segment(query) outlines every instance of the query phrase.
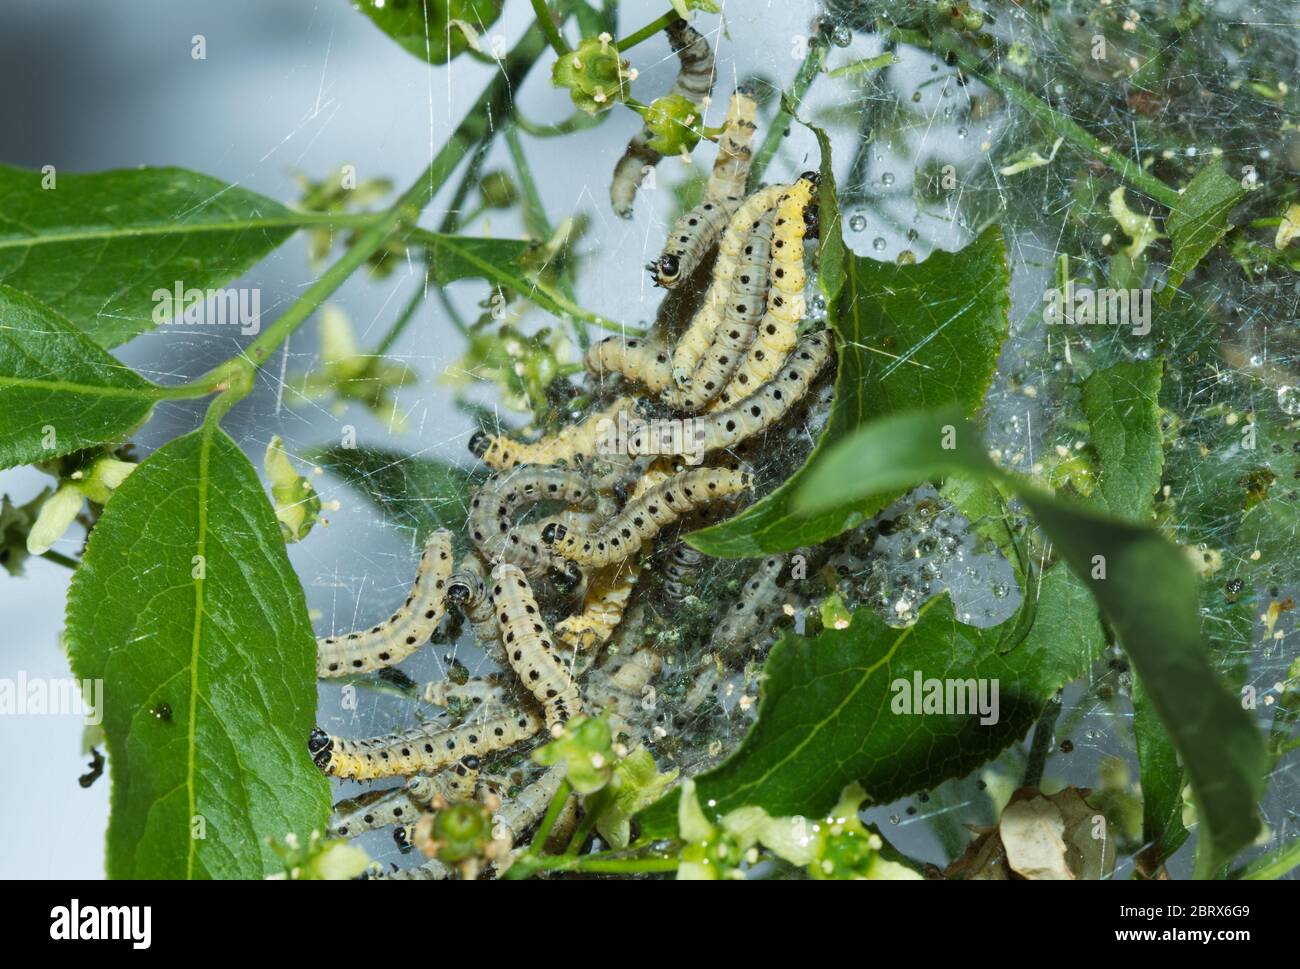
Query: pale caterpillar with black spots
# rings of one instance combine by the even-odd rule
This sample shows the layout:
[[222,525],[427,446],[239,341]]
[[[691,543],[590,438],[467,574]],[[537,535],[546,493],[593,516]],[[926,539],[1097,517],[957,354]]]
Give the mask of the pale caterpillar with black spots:
[[631,381],[640,384],[653,395],[658,395],[670,386],[671,359],[663,340],[657,337],[646,339],[612,336],[595,343],[589,348],[584,361],[585,369],[599,379],[608,373],[618,374]]
[[563,563],[548,556],[545,547],[526,533],[521,534],[511,517],[523,505],[548,500],[557,500],[573,506],[583,502],[591,495],[587,479],[576,472],[559,469],[522,467],[494,475],[483,484],[472,499],[468,527],[470,537],[482,556],[490,562],[514,561],[536,574],[551,566],[564,569]]
[[738,598],[728,609],[712,636],[710,647],[724,655],[740,657],[756,648],[766,617],[779,598],[782,591],[778,583],[784,567],[783,559],[777,555],[764,560],[757,569],[746,578]]
[[548,728],[553,728],[582,711],[581,699],[571,674],[557,655],[535,599],[522,571],[516,566],[504,563],[493,568],[492,575],[492,601],[497,614],[499,632],[509,665],[518,675],[525,689],[532,693],[544,710]]
[[446,801],[469,799],[473,796],[478,775],[479,759],[465,756],[458,764],[433,774],[420,774],[413,777],[402,787],[364,793],[337,803],[334,807],[329,827],[330,835],[336,837],[354,837],[367,831],[394,825],[413,824],[422,811],[439,799]]
[[482,757],[486,754],[512,746],[535,735],[542,727],[542,720],[529,710],[517,710],[450,728],[429,724],[393,734],[358,740],[351,740],[327,734],[318,728],[313,730],[308,747],[317,766],[328,775],[346,779],[365,780],[391,776],[407,776],[439,770],[466,756]]
[[558,623],[555,630],[557,637],[566,645],[581,651],[589,651],[607,642],[622,619],[624,612],[641,573],[641,567],[636,561],[627,561],[598,573],[590,579],[581,610]]
[[451,533],[445,530],[436,530],[429,537],[423,551],[413,587],[404,604],[385,621],[365,631],[318,639],[317,673],[318,677],[333,677],[366,672],[394,665],[418,650],[435,631],[445,611],[446,582],[452,572]]
[[704,200],[679,218],[670,229],[667,243],[658,259],[648,265],[657,285],[672,288],[691,275],[714,245],[736,209],[741,205],[752,159],[751,143],[755,132],[756,103],[746,90],[738,89],[731,99],[713,170],[706,188]]
[[772,247],[772,265],[766,312],[758,325],[756,336],[738,369],[718,397],[717,408],[745,399],[777,372],[796,343],[799,325],[806,313],[805,237],[818,227],[816,192],[819,179],[815,172],[806,172],[798,179],[778,204]]
[[559,554],[582,565],[599,567],[622,561],[637,552],[663,528],[701,506],[742,492],[752,485],[749,472],[704,468],[686,471],[649,490],[643,497],[632,501],[615,517],[595,533],[571,532],[558,525],[548,526],[541,537]]
[[[666,28],[670,45],[682,65],[668,96],[680,96],[702,107],[712,90],[715,71],[713,53],[706,39],[684,20],[677,20]],[[625,152],[616,164],[610,187],[610,197],[613,210],[620,218],[630,218],[636,194],[645,177],[647,168],[655,167],[663,156],[648,145],[655,136],[648,126],[643,126],[629,143]]]
[[675,407],[694,414],[722,390],[744,358],[754,338],[763,310],[768,281],[768,265],[777,213],[774,209],[764,214],[746,240],[738,275],[729,290],[721,319],[713,332],[711,342],[704,356],[683,387],[674,389],[669,399]]
[[469,440],[469,450],[491,468],[498,470],[507,470],[518,465],[532,465],[545,466],[564,463],[571,464],[577,459],[597,455],[609,422],[616,422],[620,412],[630,413],[635,405],[634,399],[624,397],[616,400],[603,410],[594,413],[581,423],[569,426],[554,434],[531,443],[517,441],[505,436],[491,434],[484,430],[477,431]]
[[[753,396],[727,409],[692,419],[694,434],[689,446],[691,453],[710,452],[733,447],[764,431],[784,418],[805,395],[816,376],[831,358],[833,341],[830,331],[811,332],[802,338],[784,368]],[[657,444],[661,451],[674,450],[685,453],[688,445],[661,439]],[[638,432],[632,436],[631,447],[643,447],[643,436]]]
[[[722,321],[742,258],[754,250],[747,245],[752,234],[759,226],[763,216],[777,205],[788,186],[777,185],[759,190],[744,201],[731,218],[720,240],[711,283],[701,307],[694,315],[687,329],[678,340],[673,350],[670,373],[675,387],[686,387],[713,339],[714,332]],[[759,269],[763,280],[767,278],[766,266]],[[766,262],[767,252],[765,248],[761,261]]]

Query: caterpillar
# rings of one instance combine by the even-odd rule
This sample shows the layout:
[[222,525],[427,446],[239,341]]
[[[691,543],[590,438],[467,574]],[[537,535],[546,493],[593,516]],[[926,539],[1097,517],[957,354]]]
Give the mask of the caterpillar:
[[671,385],[671,361],[663,340],[656,338],[645,340],[612,336],[598,342],[589,347],[584,363],[586,370],[601,379],[607,373],[616,373],[645,387],[652,394],[657,395]]
[[696,413],[725,386],[743,359],[753,340],[763,311],[768,278],[768,264],[777,212],[770,211],[763,215],[746,240],[739,273],[728,293],[725,308],[705,356],[689,379],[688,385],[672,395],[671,402],[680,409]]
[[772,249],[771,284],[767,299],[767,309],[758,327],[757,335],[739,369],[719,396],[718,408],[745,399],[776,373],[796,343],[799,325],[806,312],[804,293],[806,284],[804,237],[817,227],[816,194],[818,175],[808,171],[799,178],[778,205]]
[[733,282],[750,236],[766,213],[776,206],[788,187],[779,185],[759,190],[746,199],[731,218],[722,236],[712,274],[712,280],[702,305],[674,347],[671,366],[671,375],[674,386],[684,389],[712,341],[713,335],[723,316]]
[[[476,643],[496,662],[504,662],[497,636],[494,612],[482,573],[482,566],[477,556],[472,553],[464,558],[447,582],[447,600],[458,608],[469,623]],[[436,685],[431,683],[426,691],[426,697],[430,702],[437,703],[428,692]]]
[[518,710],[451,728],[428,724],[405,731],[361,740],[351,740],[329,735],[319,728],[313,730],[307,746],[316,764],[327,775],[346,779],[367,780],[390,776],[406,776],[438,770],[466,756],[480,756],[509,747],[536,734],[542,728],[542,721],[529,710]]
[[385,621],[366,631],[318,639],[317,676],[326,678],[366,672],[396,664],[412,654],[430,638],[444,614],[446,602],[445,585],[451,573],[451,532],[439,529],[433,532],[426,542],[412,589],[404,604]]
[[[688,445],[692,453],[709,452],[732,447],[762,432],[782,419],[804,396],[813,380],[830,358],[834,339],[828,331],[817,331],[804,336],[782,370],[762,387],[754,396],[731,407],[693,420],[695,432],[690,442],[685,441],[688,435],[680,435],[682,442],[664,439],[657,442],[660,450],[676,450],[686,454]],[[631,447],[644,447],[639,430],[631,439]]]
[[713,170],[706,188],[704,200],[679,218],[669,231],[667,244],[658,259],[648,265],[657,285],[672,288],[691,275],[710,250],[744,197],[752,155],[750,144],[754,136],[757,105],[746,89],[737,89],[731,99]]
[[508,470],[518,465],[553,465],[573,462],[576,458],[593,456],[600,452],[612,424],[617,422],[620,413],[630,413],[636,402],[631,398],[623,397],[616,400],[605,409],[594,413],[581,423],[569,426],[555,434],[532,443],[517,442],[506,436],[493,435],[484,430],[477,431],[469,440],[469,450],[491,468],[498,470]]
[[601,529],[593,533],[570,531],[555,523],[543,530],[542,538],[560,554],[582,565],[598,567],[621,561],[634,554],[663,528],[699,506],[746,490],[753,481],[749,472],[704,468],[685,471],[646,492],[644,496],[633,500]]
[[764,560],[757,569],[746,578],[738,600],[728,609],[724,619],[716,627],[709,647],[723,655],[742,656],[759,633],[766,615],[782,592],[778,583],[784,566],[783,558],[772,556]]
[[666,592],[673,601],[680,602],[693,592],[699,578],[699,571],[705,554],[680,541],[673,550],[664,568],[665,579],[663,585]]
[[628,601],[639,579],[641,568],[638,563],[630,560],[603,571],[592,578],[585,593],[581,611],[561,621],[555,628],[557,638],[566,645],[581,651],[589,651],[607,642],[622,619]]
[[521,533],[512,521],[512,515],[523,504],[547,500],[561,500],[571,505],[586,501],[591,491],[586,479],[575,472],[560,469],[521,467],[510,472],[498,473],[484,483],[471,501],[471,511],[467,526],[471,538],[481,554],[489,561],[517,561],[535,573],[550,565],[563,568],[563,564],[547,555],[545,548],[526,532]]
[[[452,717],[463,716],[464,712],[477,708],[486,710],[503,706],[507,698],[506,688],[497,677],[473,677],[463,683],[455,683],[448,680],[431,681],[424,686],[423,697],[425,702],[447,710]],[[495,622],[489,603],[489,619],[492,623],[492,638],[496,641]]]
[[577,688],[569,671],[555,653],[547,630],[524,574],[517,566],[504,563],[493,568],[492,600],[496,610],[501,640],[506,652],[508,662],[545,711],[547,728],[553,728],[581,711],[581,701]]
[[[681,66],[669,95],[681,96],[701,106],[712,91],[714,75],[714,57],[707,40],[684,20],[678,20],[666,28],[670,46],[677,56]],[[625,152],[616,164],[610,187],[610,197],[613,210],[620,218],[630,218],[636,193],[645,177],[646,168],[656,166],[663,156],[647,144],[655,136],[648,126],[643,126],[629,143]]]
[[550,768],[536,780],[525,787],[514,797],[508,800],[503,799],[503,804],[493,816],[493,838],[517,840],[528,828],[541,819],[564,778],[564,772],[558,768]]
[[420,865],[415,867],[375,875],[369,880],[449,880],[452,875],[452,870],[444,863],[435,858],[426,861]]
[[422,808],[438,807],[440,803],[473,798],[480,772],[481,760],[477,756],[467,755],[450,768],[439,772],[418,774],[407,782],[406,791],[410,800]]
[[334,806],[328,829],[330,837],[354,837],[365,832],[395,824],[403,824],[418,818],[421,808],[412,799],[405,787],[365,792],[356,797],[340,801]]

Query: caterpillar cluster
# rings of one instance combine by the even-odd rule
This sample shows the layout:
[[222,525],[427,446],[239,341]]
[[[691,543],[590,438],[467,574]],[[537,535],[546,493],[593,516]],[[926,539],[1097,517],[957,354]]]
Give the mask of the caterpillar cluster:
[[[704,705],[768,638],[774,608],[793,595],[782,580],[780,559],[766,559],[743,579],[737,601],[714,603],[700,577],[703,556],[679,539],[702,518],[727,515],[757,487],[748,459],[761,459],[810,399],[835,358],[832,334],[804,326],[805,238],[816,232],[818,179],[811,173],[745,194],[755,128],[753,98],[741,89],[732,97],[705,199],[675,224],[651,269],[659,286],[675,288],[718,250],[704,298],[684,286],[664,301],[699,302],[676,338],[671,325],[657,324],[645,338],[611,338],[592,345],[583,361],[596,402],[583,419],[531,441],[482,430],[470,437],[469,450],[491,473],[470,495],[465,531],[472,549],[453,564],[451,532],[436,531],[428,539],[410,596],[386,621],[365,630],[319,640],[319,676],[363,674],[399,663],[428,641],[448,609],[458,612],[499,674],[430,683],[422,693],[435,715],[418,727],[356,740],[314,730],[307,745],[318,767],[329,776],[358,781],[403,777],[402,785],[337,804],[330,831],[348,838],[379,827],[395,827],[399,846],[420,814],[454,801],[475,800],[489,806],[497,833],[515,842],[540,820],[564,775],[555,768],[527,776],[517,758],[580,713],[607,716],[619,742],[655,745],[676,722],[659,707],[660,690],[671,690],[686,713]],[[682,22],[669,32],[682,66],[675,90],[702,104],[712,86],[713,58],[704,39]],[[685,631],[672,628],[674,612],[690,596],[693,623],[711,623],[708,665],[672,655]],[[635,139],[617,169],[610,197],[629,211],[641,166],[650,163]],[[455,871],[436,859],[384,877],[414,880],[451,877]],[[653,425],[664,417],[690,425],[690,433],[662,434]],[[609,433],[629,417],[625,440]],[[662,581],[645,582],[647,570],[659,570]]]

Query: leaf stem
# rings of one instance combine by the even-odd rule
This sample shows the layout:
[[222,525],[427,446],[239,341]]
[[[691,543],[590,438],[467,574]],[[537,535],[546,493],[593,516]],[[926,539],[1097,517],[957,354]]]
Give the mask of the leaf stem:
[[658,33],[682,18],[674,9],[669,11],[632,34],[615,42],[615,46],[620,54],[634,47]]
[[1288,844],[1274,852],[1259,858],[1247,865],[1231,873],[1228,877],[1232,879],[1249,880],[1274,880],[1282,877],[1300,865],[1300,838],[1293,838]]
[[79,561],[68,556],[62,554],[53,550],[46,550],[40,557],[52,562],[70,569],[75,570],[79,567]]
[[414,292],[388,332],[372,352],[374,356],[383,356],[395,343],[414,316],[428,293],[430,282],[430,274],[426,264],[424,276],[418,289]]
[[951,53],[960,67],[1023,109],[1041,123],[1082,151],[1113,170],[1132,186],[1171,209],[1177,207],[1180,197],[1177,190],[1143,170],[1140,166],[1102,142],[1070,118],[1056,110],[1006,75],[995,69],[990,69],[960,41],[946,34],[937,39],[920,31],[901,28],[890,28],[883,35],[942,56]]
[[1053,697],[1048,702],[1035,725],[1027,764],[1021,786],[1026,787],[1038,787],[1042,779],[1052,742],[1056,724],[1063,708],[1061,700],[1057,697]]
[[[425,169],[391,208],[378,215],[333,265],[249,346],[242,357],[234,358],[250,370],[264,363],[275,349],[359,268],[403,225],[414,225],[420,214],[470,151],[480,143],[511,107],[513,90],[536,62],[545,44],[541,30],[530,28],[502,62],[502,69],[487,86],[450,138]],[[199,386],[210,386],[210,373],[193,382]]]
[[538,859],[569,797],[573,791],[571,784],[566,777],[560,784],[552,798],[524,857],[532,859]]
[[564,56],[570,50],[559,30],[545,0],[532,0],[532,5],[536,18],[537,23],[550,45],[560,57]]
[[829,38],[824,32],[809,38],[807,53],[787,92],[783,93],[779,109],[753,162],[749,178],[749,185],[758,185],[766,169],[779,147],[794,111],[799,106],[816,77],[822,72],[826,51],[829,45]]

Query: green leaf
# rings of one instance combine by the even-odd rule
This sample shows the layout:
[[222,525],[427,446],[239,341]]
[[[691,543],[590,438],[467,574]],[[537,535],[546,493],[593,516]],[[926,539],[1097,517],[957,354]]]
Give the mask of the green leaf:
[[975,431],[960,425],[960,413],[951,411],[911,413],[875,421],[834,447],[806,479],[795,504],[811,513],[898,485],[910,472],[914,482],[956,470],[996,477],[1017,491],[1074,574],[1090,589],[1145,686],[1156,714],[1169,732],[1191,782],[1200,821],[1197,877],[1214,877],[1258,832],[1257,804],[1263,789],[1268,757],[1254,722],[1216,676],[1200,631],[1197,580],[1184,554],[1149,526],[1128,523],[1058,499],[991,465]]
[[[1082,405],[1100,468],[1098,488],[1092,496],[1092,504],[1116,517],[1139,523],[1150,523],[1155,493],[1160,484],[1163,459],[1158,403],[1162,366],[1159,360],[1146,362],[1123,362],[1091,375],[1082,386]],[[1187,832],[1181,821],[1183,774],[1172,737],[1162,724],[1142,679],[1137,677],[1133,687],[1134,728],[1143,797],[1144,841],[1155,846],[1150,855],[1155,866],[1164,862],[1186,840]]]
[[[731,558],[755,556],[817,544],[861,522],[893,501],[906,478],[889,490],[859,497],[802,519],[792,512],[790,500],[832,446],[870,418],[915,408],[957,404],[969,415],[981,405],[1008,329],[1009,277],[1002,233],[994,226],[960,252],[935,252],[921,264],[899,266],[850,255],[845,259],[842,286],[828,319],[837,336],[838,371],[831,416],[807,463],[784,484],[733,519],[690,534],[690,543],[711,556]],[[822,192],[828,188],[824,171]]]
[[1212,162],[1199,171],[1187,186],[1166,221],[1166,229],[1172,242],[1173,252],[1166,285],[1158,297],[1163,305],[1169,306],[1178,288],[1186,277],[1209,251],[1232,227],[1228,220],[1229,212],[1248,191],[1237,178],[1233,178],[1218,162]]
[[126,479],[106,506],[70,588],[67,626],[69,653],[76,677],[103,681],[103,721],[112,779],[111,812],[107,842],[107,872],[113,878],[260,878],[281,866],[266,841],[294,833],[302,839],[325,824],[330,806],[328,783],[312,763],[306,745],[316,707],[315,644],[302,588],[288,561],[279,526],[255,472],[235,443],[213,423],[160,448]]
[[462,538],[469,512],[468,501],[476,480],[473,475],[451,464],[389,450],[370,448],[348,448],[339,446],[312,452],[307,459],[338,476],[400,526],[414,528],[421,537],[438,528],[446,528]]
[[1141,524],[1151,519],[1155,493],[1160,485],[1163,456],[1158,401],[1163,363],[1159,360],[1120,363],[1092,374],[1083,383],[1081,404],[1089,423],[1091,442],[1097,453],[1100,468],[1098,487],[1092,498],[1098,509]]
[[[1036,622],[1027,640],[1005,656],[996,650],[1006,631],[1003,627],[982,629],[960,623],[946,594],[927,602],[914,626],[890,628],[869,609],[859,609],[845,631],[827,630],[812,638],[787,636],[772,651],[766,664],[758,720],[734,755],[717,768],[695,778],[701,803],[718,816],[743,805],[757,805],[775,816],[819,816],[832,806],[846,783],[860,781],[872,803],[881,804],[967,773],[1025,735],[1049,699],[1067,682],[1085,673],[1103,641],[1095,608],[1083,586],[1066,570],[1057,566],[1043,575]],[[997,723],[983,725],[978,715],[924,715],[895,706],[905,694],[910,702],[915,675],[925,680],[982,678],[999,685]],[[661,802],[643,815],[643,832],[655,837],[673,832],[674,804]]]
[[[409,53],[432,64],[443,64],[476,45],[485,46],[483,35],[500,16],[503,0],[390,0],[386,4],[373,0],[350,1],[353,8],[361,12]],[[470,31],[476,36],[471,44]]]
[[207,176],[178,168],[147,168],[84,174],[58,173],[52,189],[42,190],[43,173],[0,165],[0,281],[27,292],[59,311],[101,346],[112,347],[154,327],[155,290],[172,292],[178,280],[187,289],[217,288],[241,275],[284,240],[303,219],[273,200]]
[[56,312],[19,291],[0,285],[0,469],[57,457],[123,436],[148,418],[162,391],[101,349]]

